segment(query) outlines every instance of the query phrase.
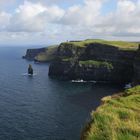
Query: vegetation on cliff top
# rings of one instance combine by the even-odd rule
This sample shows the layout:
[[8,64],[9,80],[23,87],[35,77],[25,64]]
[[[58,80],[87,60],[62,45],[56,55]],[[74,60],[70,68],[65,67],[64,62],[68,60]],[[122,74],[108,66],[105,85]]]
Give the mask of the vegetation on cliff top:
[[81,65],[90,66],[95,66],[97,68],[102,67],[106,67],[108,69],[113,69],[113,65],[111,63],[104,61],[99,61],[91,60],[88,60],[84,61],[79,61],[80,66]]
[[46,48],[45,52],[42,52],[38,54],[35,58],[35,60],[42,62],[50,61],[54,59],[55,57],[55,53],[57,50],[58,46],[56,45],[52,46],[50,46]]
[[91,113],[91,121],[86,127],[81,139],[84,140],[139,140],[140,138],[140,86],[137,86],[127,90],[119,95],[117,95],[105,97],[102,99],[103,103],[100,107],[98,107],[96,111]]
[[137,50],[138,46],[139,43],[133,42],[119,41],[110,41],[98,39],[86,39],[88,40],[80,41],[75,41],[65,42],[61,44],[73,45],[79,47],[84,47],[88,44],[93,43],[98,43],[110,45],[117,47],[120,49],[122,49],[126,50],[124,49],[129,50]]

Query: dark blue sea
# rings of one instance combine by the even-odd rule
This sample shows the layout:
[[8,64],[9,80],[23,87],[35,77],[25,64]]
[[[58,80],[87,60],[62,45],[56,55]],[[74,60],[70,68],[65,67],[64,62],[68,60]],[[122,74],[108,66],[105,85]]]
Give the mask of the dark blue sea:
[[[32,62],[22,59],[22,56],[25,54],[27,47],[5,47],[0,47],[0,140],[80,140],[80,134],[85,124],[90,118],[90,112],[97,107],[100,103],[100,99],[104,96],[112,94],[119,90],[118,86],[103,85],[99,85],[91,83],[73,83],[69,81],[61,81],[54,79],[50,79],[48,76],[48,72],[49,64],[36,64]],[[34,70],[37,75],[30,77],[22,75],[27,72],[28,64],[32,64]],[[27,48],[32,48],[30,46]]]

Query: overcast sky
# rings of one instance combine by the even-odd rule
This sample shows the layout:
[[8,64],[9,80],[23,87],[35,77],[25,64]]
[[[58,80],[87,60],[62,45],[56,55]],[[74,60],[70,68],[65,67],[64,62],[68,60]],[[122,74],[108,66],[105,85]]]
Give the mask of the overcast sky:
[[58,43],[62,41],[71,40],[76,40],[92,38],[96,38],[112,40],[112,39],[119,40],[140,41],[140,0],[0,0],[0,44],[5,44],[9,45],[18,44],[54,44]]

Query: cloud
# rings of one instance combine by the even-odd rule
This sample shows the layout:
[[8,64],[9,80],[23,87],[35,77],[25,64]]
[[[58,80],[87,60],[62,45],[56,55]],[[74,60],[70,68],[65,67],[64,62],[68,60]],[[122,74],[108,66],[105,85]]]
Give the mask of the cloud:
[[[57,24],[61,26],[62,25],[70,25],[68,26],[75,25],[85,25],[89,26],[95,24],[96,19],[100,14],[100,10],[103,0],[85,0],[84,3],[85,4],[78,5],[74,5],[65,10],[55,5],[47,6],[49,5],[43,5],[40,0],[39,2],[35,3],[34,3],[30,1],[24,1],[24,3],[18,6],[20,7],[16,8],[15,13],[12,15],[10,19],[9,24],[6,29],[11,32],[40,32],[45,30],[49,23],[50,24]],[[60,1],[54,0],[56,2],[64,1],[62,0],[58,0]]]
[[63,14],[63,10],[56,6],[52,6],[50,7],[44,6],[40,3],[32,3],[28,1],[25,1],[23,5],[21,5],[15,10],[15,14],[11,17],[9,25],[7,28],[8,31],[15,32],[40,32],[45,30],[48,23],[57,21]]
[[52,5],[60,5],[58,6],[63,5],[68,5],[66,6],[70,5],[74,5],[82,2],[82,0],[28,0],[31,2],[39,2],[43,4]]
[[[103,29],[102,34],[103,33],[108,33],[112,35],[116,35],[117,34],[121,36],[127,36],[127,32],[130,37],[132,33],[132,37],[136,32],[137,35],[138,31],[140,33],[139,27],[140,25],[140,21],[139,17],[140,13],[140,0],[136,1],[136,2],[129,0],[119,0],[117,4],[117,7],[116,11],[113,12],[104,17],[102,17],[102,22],[97,26],[102,29]],[[104,29],[104,28],[106,28],[106,32]]]
[[16,1],[14,0],[0,0],[0,6],[4,6],[10,3],[12,3]]
[[[0,32],[7,32],[11,35],[7,36],[12,39],[19,38],[16,36],[22,36],[27,39],[32,37],[39,37],[39,39],[44,38],[56,40],[78,39],[93,38],[104,38],[108,37],[113,38],[119,38],[126,37],[127,39],[131,37],[137,39],[140,34],[140,17],[139,19],[140,11],[140,0],[118,0],[116,3],[116,8],[111,10],[104,14],[103,11],[112,0],[84,0],[80,3],[79,0],[66,1],[62,0],[50,0],[46,1],[42,0],[26,0],[23,2],[14,9],[14,12],[10,13],[3,11],[0,12],[0,22],[1,26],[0,28]],[[61,6],[62,2],[64,5],[69,4],[65,7]],[[0,4],[4,1],[0,0]],[[10,0],[15,2],[17,0]]]
[[104,15],[102,12],[103,5],[105,2],[109,2],[111,1],[98,0],[92,1],[94,0],[85,0],[83,5],[76,5],[71,7],[67,10],[66,10],[64,15],[62,19],[61,20],[61,24],[66,25],[71,27],[70,31],[71,30],[73,30],[73,33],[80,37],[81,36],[85,36],[85,38],[97,36],[105,36],[124,37],[122,36],[129,37],[138,36],[140,33],[140,28],[139,30],[140,24],[140,17],[139,19],[140,11],[140,0],[135,1],[131,0],[118,0],[117,2],[117,6],[115,10],[114,9],[110,12]]
[[100,16],[100,12],[103,1],[99,0],[85,0],[83,5],[75,5],[71,7],[67,10],[66,11],[64,17],[62,18],[62,22],[65,24],[70,25],[68,24],[88,25],[92,25],[96,23],[96,19]]
[[9,22],[11,15],[5,12],[0,12],[0,31],[1,31],[5,30]]

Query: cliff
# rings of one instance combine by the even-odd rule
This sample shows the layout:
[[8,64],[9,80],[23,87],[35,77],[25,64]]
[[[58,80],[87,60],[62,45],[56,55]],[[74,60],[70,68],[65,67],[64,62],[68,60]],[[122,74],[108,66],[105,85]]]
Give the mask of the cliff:
[[45,62],[52,61],[55,57],[56,55],[57,45],[53,45],[55,46],[50,46],[46,48],[41,48],[37,49],[39,48],[35,49],[28,49],[27,48],[26,55],[22,57],[28,60],[33,60],[39,62]]
[[49,62],[54,60],[56,55],[57,48],[56,44],[55,46],[50,46],[47,48],[46,48],[44,52],[41,52],[36,55],[34,59],[35,61],[40,62]]
[[133,83],[134,85],[139,84],[140,84],[140,46],[139,44],[139,48],[134,58],[133,69],[134,67],[134,72]]
[[37,55],[42,52],[45,52],[46,48],[39,48],[35,49],[27,49],[25,57],[24,55],[23,58],[27,59],[28,60],[34,60],[36,56]]
[[118,41],[114,41],[94,40],[84,40],[86,41],[70,42],[61,43],[58,48],[57,51],[56,59],[51,64],[49,70],[49,76],[57,77],[57,78],[69,80],[79,79],[101,81],[119,83],[126,83],[132,81],[134,72],[133,65],[134,60],[137,53],[137,48],[138,44],[137,43],[133,43]]
[[105,97],[102,100],[102,105],[97,108],[97,110],[92,112],[91,115],[91,120],[86,126],[82,133],[81,140],[136,140],[140,139],[140,91],[140,86],[137,86],[120,93],[116,95]]

